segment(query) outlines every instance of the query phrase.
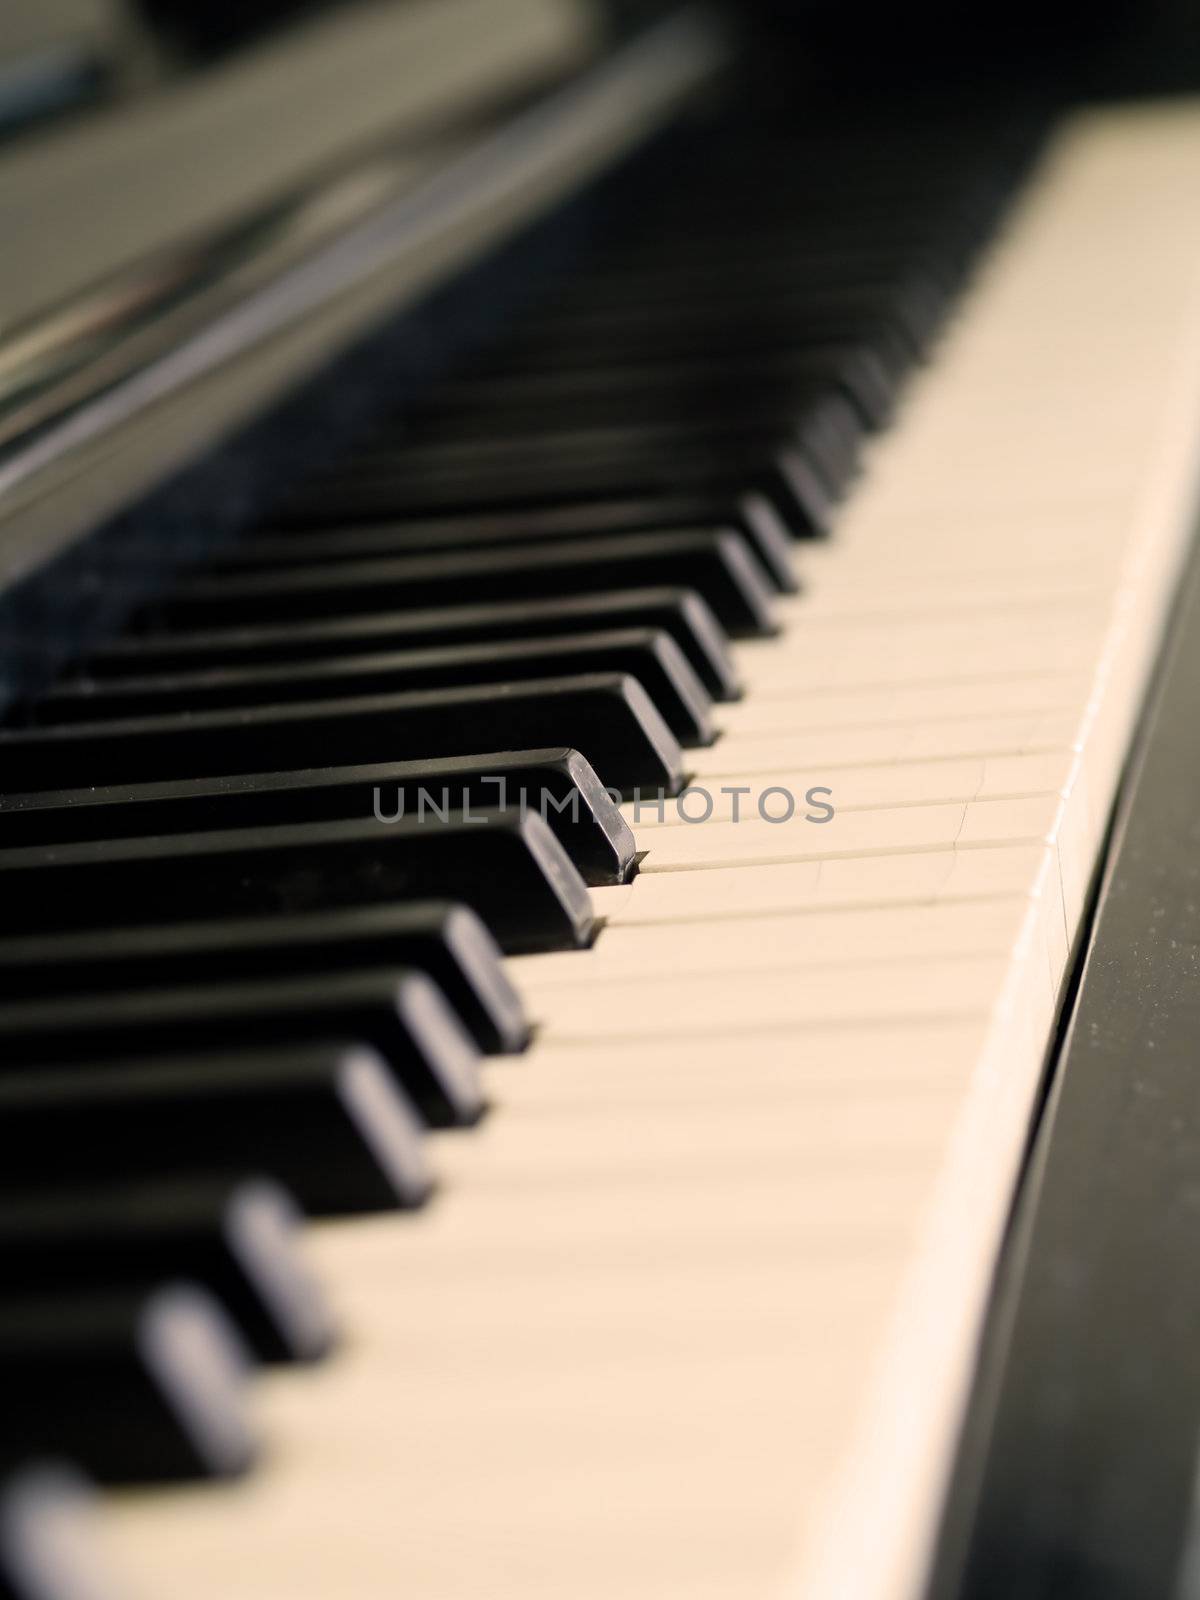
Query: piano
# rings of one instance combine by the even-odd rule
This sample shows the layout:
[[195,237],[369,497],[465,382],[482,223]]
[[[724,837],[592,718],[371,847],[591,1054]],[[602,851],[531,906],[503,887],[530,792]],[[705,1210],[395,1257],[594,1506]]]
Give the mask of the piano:
[[52,1600],[1188,1600],[1200,1582],[1195,1504],[1200,1426],[1200,1103],[1196,1091],[1200,753],[1200,56],[1194,7],[980,8],[968,26],[940,8],[510,0],[360,0],[341,5],[54,2],[6,7],[0,40],[0,1598]]

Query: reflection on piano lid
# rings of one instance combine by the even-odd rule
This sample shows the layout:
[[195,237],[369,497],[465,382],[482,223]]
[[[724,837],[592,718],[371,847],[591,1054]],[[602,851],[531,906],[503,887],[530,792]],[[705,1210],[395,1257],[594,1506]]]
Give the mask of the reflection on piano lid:
[[[268,30],[233,50],[220,13],[181,12],[169,72],[154,93],[28,129],[0,156],[0,196],[20,196],[16,262],[0,267],[0,1597],[381,1600],[946,1600],[993,1594],[971,1503],[946,1515],[957,1461],[987,1489],[1005,1476],[957,1449],[1007,1218],[1040,1102],[1074,948],[1193,522],[1200,460],[1200,110],[1196,101],[1086,107],[1038,72],[966,95],[922,73],[893,95],[848,92],[844,57],[791,65],[791,90],[729,8],[628,6],[610,27],[584,0],[360,4]],[[1080,1589],[1090,1547],[1076,1519],[1063,1592],[1158,1593],[1139,1576],[1175,1571],[1186,1520]],[[75,1472],[105,1484],[93,1557]],[[1004,1502],[985,1492],[978,1525],[1004,1542]]]
[[[364,4],[165,95],[153,96],[77,141],[25,141],[0,168],[0,199],[14,236],[0,261],[0,382],[0,490],[6,509],[0,576],[8,598],[0,613],[6,684],[21,688],[121,611],[123,595],[97,591],[92,550],[79,550],[79,537],[256,419],[356,340],[359,364],[343,374],[336,399],[321,390],[297,417],[233,445],[213,471],[185,477],[155,516],[160,568],[176,559],[171,531],[193,541],[198,513],[224,529],[261,495],[265,460],[270,484],[294,462],[297,436],[319,451],[331,428],[344,431],[372,401],[361,390],[425,376],[466,333],[499,316],[513,289],[487,269],[500,300],[491,316],[430,293],[659,130],[724,60],[723,32],[700,10],[685,10],[578,78],[596,31],[581,0],[511,0],[498,30],[486,0],[423,0],[392,8]],[[382,319],[416,305],[419,313],[390,342],[368,337]],[[100,211],[87,201],[97,191],[119,198]],[[549,74],[552,92],[524,103]],[[216,149],[197,135],[221,129]]]

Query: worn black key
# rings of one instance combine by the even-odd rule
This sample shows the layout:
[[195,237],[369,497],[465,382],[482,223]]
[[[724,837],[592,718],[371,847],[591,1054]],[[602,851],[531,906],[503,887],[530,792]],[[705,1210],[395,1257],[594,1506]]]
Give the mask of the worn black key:
[[708,496],[659,496],[646,499],[586,500],[548,507],[540,504],[468,515],[413,519],[383,524],[295,526],[251,534],[217,556],[212,565],[218,570],[243,571],[300,562],[321,563],[526,543],[540,539],[597,538],[639,532],[685,531],[707,526],[731,528],[743,535],[773,585],[782,592],[794,592],[798,588],[789,532],[768,500],[759,493],[734,494],[718,492]]
[[586,882],[597,886],[625,883],[637,866],[635,837],[591,766],[574,750],[545,750],[430,761],[333,768],[11,795],[0,795],[0,847],[139,837],[241,827],[381,817],[391,821],[420,816],[422,807],[436,807],[448,817],[498,809],[530,810],[544,818]]
[[38,700],[32,714],[39,725],[149,716],[181,710],[208,710],[437,688],[602,673],[626,673],[639,680],[678,741],[687,747],[712,742],[711,699],[675,641],[663,631],[627,629],[549,640],[458,645],[426,650],[350,656],[340,655],[301,663],[221,669],[143,677],[68,680]]
[[291,1189],[309,1214],[352,1214],[421,1206],[433,1185],[419,1127],[407,1099],[378,1052],[355,1044],[303,1044],[255,1052],[224,1047],[213,1057],[181,1052],[161,1059],[108,1062],[100,1072],[89,1063],[0,1079],[0,1193],[23,1192],[70,1176],[71,1183],[100,1185],[210,1175],[214,1172],[267,1172]]
[[125,928],[0,939],[0,997],[11,1000],[93,993],[317,973],[410,968],[427,973],[437,983],[482,1051],[512,1053],[524,1048],[530,1034],[519,997],[506,976],[498,949],[484,924],[467,906],[444,903],[361,906],[339,911]]
[[106,1061],[164,1054],[174,1048],[198,1050],[267,1048],[280,1043],[303,1044],[312,1039],[351,1039],[377,1049],[427,1125],[439,1127],[472,1126],[485,1111],[475,1046],[434,983],[421,973],[369,971],[164,989],[136,990],[10,1003],[0,1008],[0,1076],[17,1076],[45,1065],[90,1064],[99,1072]]
[[67,1189],[8,1197],[0,1211],[0,1321],[5,1301],[32,1297],[150,1290],[162,1282],[183,1278],[201,1284],[218,1298],[252,1351],[263,1361],[310,1361],[328,1353],[334,1341],[332,1314],[319,1284],[306,1268],[296,1246],[301,1216],[289,1194],[273,1180],[257,1178],[170,1182],[111,1191]]
[[662,628],[675,640],[714,699],[729,700],[739,692],[726,634],[705,601],[693,589],[647,588],[558,598],[348,616],[272,625],[123,636],[91,653],[87,668],[95,678],[306,660],[339,652],[360,653],[496,640],[551,638],[610,627]]
[[630,796],[635,789],[676,791],[682,781],[682,752],[645,690],[629,676],[595,675],[498,686],[438,690],[264,708],[171,715],[100,724],[0,732],[0,768],[9,794],[96,784],[119,784],[309,768],[315,756],[332,765],[467,756],[497,749],[526,750],[562,747],[579,749],[606,785]]
[[255,624],[378,611],[390,607],[456,606],[510,599],[535,599],[649,586],[690,587],[701,594],[726,631],[736,636],[755,636],[771,630],[771,585],[743,536],[730,529],[627,534],[617,538],[550,540],[520,546],[373,561],[334,563],[237,575],[226,574],[186,579],[150,613],[157,625],[199,627],[245,623]]
[[0,1600],[116,1600],[125,1593],[107,1569],[100,1540],[95,1538],[96,1509],[93,1495],[81,1474],[62,1465],[24,1465],[0,1477]]
[[271,915],[435,898],[463,900],[480,915],[506,952],[575,948],[588,943],[595,929],[588,890],[548,827],[536,813],[486,812],[469,821],[426,816],[386,825],[375,818],[0,851],[0,929],[25,933],[210,918]]
[[182,1283],[144,1292],[78,1294],[0,1301],[0,1410],[8,1449],[22,1447],[32,1454],[63,1454],[105,1482],[161,1481],[237,1475],[251,1464],[257,1449],[245,1410],[246,1357],[243,1344],[216,1300],[200,1287]]

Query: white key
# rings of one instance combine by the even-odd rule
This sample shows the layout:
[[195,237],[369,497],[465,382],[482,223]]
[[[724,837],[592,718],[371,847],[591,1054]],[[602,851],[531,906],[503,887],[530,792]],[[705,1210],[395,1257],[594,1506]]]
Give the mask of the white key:
[[1001,615],[920,623],[842,625],[838,630],[810,629],[798,622],[793,635],[741,651],[739,677],[746,694],[774,699],[834,689],[856,690],[972,683],[1006,674],[1010,669],[1014,629],[1023,632],[1022,676],[1063,676],[1081,673],[1093,659],[1106,617],[1101,609],[1090,604],[1072,613],[1067,607],[1027,608]]
[[[1016,800],[1063,792],[1075,763],[1075,752],[1061,749],[1038,754],[837,768],[830,776],[837,815],[869,809],[990,800]],[[780,785],[800,801],[813,789],[824,788],[818,770],[812,769],[718,774],[703,786],[713,802],[712,822],[753,815],[765,788]],[[654,802],[639,806],[636,823],[640,836],[652,843],[652,830],[662,826],[687,826],[685,819],[694,805],[698,813],[703,803],[688,798],[681,807],[676,799],[665,801],[660,814]],[[632,802],[624,808],[627,819],[633,821],[636,808]],[[830,800],[821,794],[817,802]]]
[[710,748],[687,752],[687,767],[698,779],[793,769],[802,765],[824,776],[841,767],[978,757],[1023,755],[1070,750],[1077,741],[1082,714],[1076,708],[1050,711],[1029,711],[1005,715],[958,718],[904,725],[886,723],[870,727],[810,729],[800,733],[727,734]]
[[801,678],[787,695],[755,697],[723,708],[714,721],[728,739],[831,730],[839,732],[883,726],[901,727],[932,722],[1068,710],[1085,702],[1091,678],[1074,674],[1012,673],[1004,677],[970,682],[905,687],[873,686],[859,690],[807,690]]
[[[813,800],[818,809],[806,810],[805,798],[779,786],[754,789],[744,800],[742,821],[702,821],[656,829],[644,837],[649,847],[642,863],[643,874],[877,855],[894,856],[907,851],[962,850],[1042,841],[1050,837],[1061,803],[1059,796],[862,810],[828,817],[827,800]],[[695,791],[680,800],[691,817],[702,819],[708,805],[705,791]]]
[[609,927],[590,951],[554,953],[521,958],[513,963],[512,976],[536,1012],[543,987],[665,975],[789,972],[888,960],[910,963],[958,955],[975,957],[1010,951],[1027,908],[1025,898],[1016,895],[974,901],[843,910],[840,914],[783,913],[741,919],[734,940],[724,935],[722,914],[673,925],[669,939],[664,938],[659,924],[620,923]]
[[739,973],[736,982],[737,1012],[730,1014],[730,989],[706,976],[671,977],[655,971],[634,979],[611,979],[560,986],[544,997],[542,1010],[533,1014],[549,1043],[605,1038],[634,1041],[726,1033],[732,1041],[747,1045],[759,1029],[795,1028],[798,1048],[802,1047],[804,1026],[893,1019],[985,1016],[1003,978],[1009,951],[998,956],[909,963],[884,960],[804,972]]
[[728,921],[771,913],[960,901],[1007,894],[1028,894],[1046,854],[1043,846],[1029,844],[991,850],[956,852],[948,849],[875,856],[721,868],[704,871],[641,875],[630,884],[592,892],[597,911],[612,925],[686,922],[699,918]]

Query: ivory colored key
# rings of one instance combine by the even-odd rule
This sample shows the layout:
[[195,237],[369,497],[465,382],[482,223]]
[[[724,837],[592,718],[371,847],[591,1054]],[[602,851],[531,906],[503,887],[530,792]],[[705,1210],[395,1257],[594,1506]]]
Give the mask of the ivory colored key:
[[[1006,953],[990,957],[927,961],[917,966],[889,960],[815,972],[739,973],[739,1029],[749,1041],[757,1029],[790,1026],[800,1030],[806,1025],[948,1015],[969,1016],[983,1013],[1006,967]],[[730,1027],[728,993],[707,975],[673,978],[657,972],[640,979],[612,979],[598,983],[579,982],[556,989],[545,1005],[542,1036],[548,1043],[603,1038],[643,1043],[661,1037],[688,1037]]]
[[1065,605],[1022,608],[996,617],[990,614],[948,621],[904,622],[891,626],[844,623],[832,636],[801,621],[794,632],[739,653],[746,694],[782,699],[803,692],[961,683],[1002,675],[1010,669],[1014,629],[1023,633],[1022,672],[1052,675],[1085,670],[1105,624],[1104,610],[1093,602],[1074,606]]
[[[814,1026],[804,1034],[809,1049],[797,1057],[791,1028],[764,1029],[756,1037],[756,1050],[738,1065],[742,1094],[769,1100],[801,1091],[844,1094],[847,1102],[864,1091],[953,1082],[958,1051],[981,1046],[987,1019],[942,1018],[899,1024],[884,1021],[860,1027]],[[649,1075],[637,1055],[615,1054],[607,1040],[549,1046],[528,1058],[519,1071],[491,1084],[504,1107],[528,1106],[535,1113],[558,1113],[582,1105],[649,1108],[710,1103],[719,1108],[728,1089],[729,1041],[727,1034],[663,1040],[656,1045],[657,1071]],[[438,1160],[443,1170],[454,1171],[459,1160],[455,1143],[438,1140]],[[503,1117],[486,1125],[488,1149],[493,1148],[493,1132],[504,1127]],[[880,1048],[889,1039],[904,1045],[895,1052]]]
[[689,772],[696,778],[792,769],[805,764],[824,774],[843,766],[882,765],[903,762],[1033,754],[1070,750],[1078,737],[1082,713],[1080,708],[1063,708],[1047,711],[1033,710],[994,716],[960,717],[904,725],[888,722],[853,728],[826,727],[798,732],[785,731],[727,732],[712,748],[689,753]]
[[619,925],[688,922],[700,917],[732,920],[772,913],[954,901],[1003,894],[1029,893],[1044,852],[1040,845],[1027,844],[989,850],[957,852],[947,849],[788,863],[751,864],[698,871],[641,875],[630,885],[594,892],[595,909],[611,928]]
[[630,923],[611,925],[589,951],[521,957],[510,963],[513,978],[532,1005],[554,1003],[543,991],[552,987],[665,975],[788,972],[887,960],[914,962],[958,955],[978,957],[1010,950],[1028,906],[1024,896],[1010,895],[962,903],[904,904],[888,907],[852,908],[824,916],[802,911],[740,919],[734,940],[728,938],[722,913],[672,925],[669,941],[659,925]]
[[899,727],[928,722],[1064,710],[1086,702],[1088,678],[1080,674],[1024,673],[1014,669],[1004,676],[980,681],[900,687],[874,685],[858,690],[808,690],[800,678],[787,694],[751,698],[725,709],[719,723],[730,738],[751,737],[766,733],[783,735],[832,729],[838,732],[876,726]]
[[[1061,802],[1058,796],[865,810],[836,816],[826,798],[815,798],[808,809],[804,798],[778,786],[760,791],[753,810],[739,822],[697,820],[691,825],[657,829],[645,837],[649,847],[641,865],[642,872],[673,872],[739,865],[855,857],[934,849],[961,850],[1042,840],[1051,834]],[[704,806],[691,795],[683,801],[693,818],[703,817]]]
[[[778,786],[795,799],[800,813],[815,804],[832,805],[836,814],[894,807],[1024,799],[1061,792],[1069,780],[1075,758],[1073,751],[1061,749],[1034,754],[907,762],[830,769],[823,784],[818,767],[770,772],[722,773],[696,785],[704,791],[702,798],[685,793],[681,806],[677,796],[659,808],[653,803],[641,805],[637,815],[638,834],[646,842],[655,830],[664,826],[691,826],[685,818],[706,811],[708,799],[712,799],[711,823],[756,816],[765,791]],[[626,814],[632,823],[635,807],[630,803]],[[783,800],[774,800],[776,810],[783,811]]]

